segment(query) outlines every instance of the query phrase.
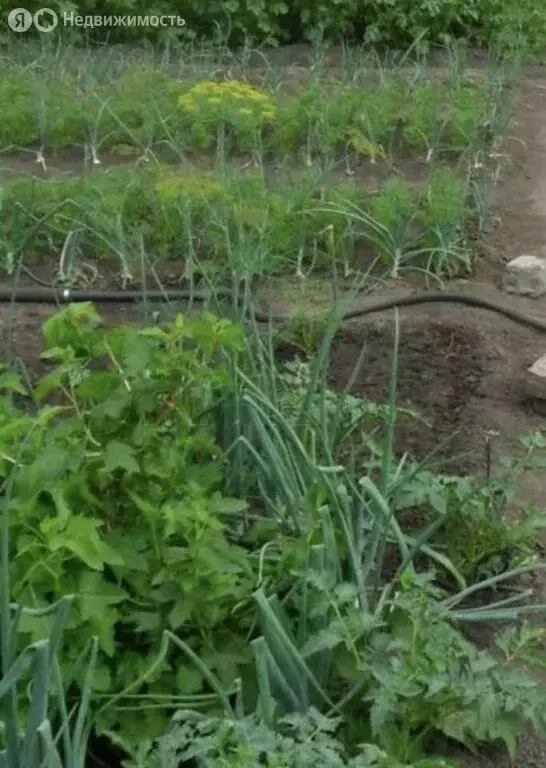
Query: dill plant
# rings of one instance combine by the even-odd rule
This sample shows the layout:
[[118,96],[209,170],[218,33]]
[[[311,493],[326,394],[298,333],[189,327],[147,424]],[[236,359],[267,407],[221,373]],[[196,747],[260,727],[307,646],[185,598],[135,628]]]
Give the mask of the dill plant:
[[235,148],[249,150],[253,148],[263,129],[274,124],[276,120],[276,106],[274,100],[267,94],[247,83],[236,81],[217,82],[211,81],[203,81],[195,85],[186,93],[179,97],[178,104],[190,128],[194,146],[202,150],[210,150],[221,138],[225,138],[225,131],[229,128],[229,136]]

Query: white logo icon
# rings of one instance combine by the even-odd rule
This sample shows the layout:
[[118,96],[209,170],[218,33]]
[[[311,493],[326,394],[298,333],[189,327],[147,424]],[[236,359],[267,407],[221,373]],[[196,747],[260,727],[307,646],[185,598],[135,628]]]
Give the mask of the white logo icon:
[[41,32],[50,32],[54,30],[58,23],[58,16],[52,9],[46,8],[40,8],[34,15],[33,19],[35,28]]
[[58,16],[52,9],[46,8],[39,9],[34,15],[24,8],[18,8],[11,11],[8,15],[8,25],[12,31],[19,32],[27,32],[33,24],[38,31],[43,32],[50,32],[54,30],[58,23]]
[[11,29],[16,32],[25,32],[32,26],[33,18],[31,13],[27,10],[23,8],[18,8],[11,11],[8,16],[8,24]]

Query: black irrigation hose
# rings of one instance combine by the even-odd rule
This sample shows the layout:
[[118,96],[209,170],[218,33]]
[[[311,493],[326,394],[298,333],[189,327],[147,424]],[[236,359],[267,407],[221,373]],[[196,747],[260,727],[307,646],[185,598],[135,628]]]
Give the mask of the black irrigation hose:
[[[344,321],[395,308],[437,303],[460,304],[497,313],[523,326],[546,332],[546,322],[486,299],[461,293],[425,292],[399,297],[389,297],[342,312],[340,320]],[[30,288],[9,289],[0,287],[0,303],[12,302],[19,303],[52,303],[57,304],[77,302],[112,303],[136,302],[142,300],[143,294],[139,291],[77,291]],[[185,290],[172,291],[147,291],[144,298],[151,301],[180,300],[192,300],[202,302],[210,298],[212,294],[200,294]],[[265,322],[286,323],[290,321],[289,317],[255,311],[251,312],[257,322]],[[217,290],[214,295],[218,298],[233,298],[233,293],[229,290]]]

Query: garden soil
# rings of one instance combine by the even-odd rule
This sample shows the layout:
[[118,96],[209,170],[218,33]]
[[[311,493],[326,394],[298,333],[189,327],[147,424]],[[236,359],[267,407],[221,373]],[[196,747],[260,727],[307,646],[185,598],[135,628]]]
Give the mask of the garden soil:
[[[398,428],[398,449],[424,458],[443,440],[452,440],[450,449],[466,453],[456,469],[486,476],[486,442],[492,446],[494,472],[499,470],[499,456],[514,452],[518,437],[546,427],[546,417],[537,414],[523,396],[521,375],[538,357],[546,353],[546,333],[520,327],[504,318],[486,311],[450,305],[431,305],[400,311],[398,404],[420,410],[430,423],[426,426],[402,420]],[[530,299],[503,295],[500,286],[505,263],[522,252],[546,256],[546,69],[528,69],[520,88],[515,122],[505,146],[509,158],[494,197],[495,223],[480,244],[483,254],[476,274],[470,281],[455,281],[448,290],[464,291],[492,299],[546,320],[546,298]],[[392,359],[394,322],[392,311],[347,324],[338,337],[333,352],[331,375],[334,386],[345,386],[364,344],[366,349],[363,370],[352,391],[378,402],[387,400]],[[24,361],[31,379],[45,371],[39,358],[42,348],[41,323],[55,311],[51,306],[16,305],[11,312],[6,304],[0,308],[0,329],[4,334],[10,325],[14,353]],[[546,743],[531,736],[523,737],[516,768],[541,768],[546,765]],[[541,504],[546,497],[546,471],[527,473],[522,496]],[[98,306],[107,323],[129,322],[138,320],[138,309],[130,305]],[[462,764],[472,768],[507,768],[510,763],[502,754],[461,757]],[[405,293],[416,285],[399,281],[386,286],[375,296]],[[546,603],[546,580],[536,579],[537,601]],[[291,308],[280,302],[282,309]]]

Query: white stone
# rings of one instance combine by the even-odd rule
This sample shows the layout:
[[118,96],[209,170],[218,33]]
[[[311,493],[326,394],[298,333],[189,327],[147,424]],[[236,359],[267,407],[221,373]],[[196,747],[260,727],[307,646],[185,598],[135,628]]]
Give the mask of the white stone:
[[503,287],[506,293],[515,294],[536,298],[546,293],[546,259],[540,258],[533,255],[524,254],[514,259],[507,264],[504,276]]
[[546,354],[536,360],[530,368],[528,368],[524,376],[524,385],[527,396],[539,400],[546,400]]

